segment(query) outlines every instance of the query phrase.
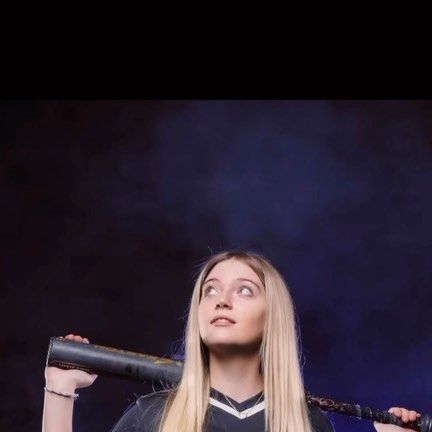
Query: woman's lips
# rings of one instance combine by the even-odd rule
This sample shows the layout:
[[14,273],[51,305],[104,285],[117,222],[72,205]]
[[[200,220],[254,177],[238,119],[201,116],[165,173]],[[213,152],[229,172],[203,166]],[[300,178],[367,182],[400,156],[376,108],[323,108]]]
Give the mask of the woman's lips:
[[226,326],[233,325],[235,324],[231,321],[225,318],[217,318],[212,324],[216,326]]

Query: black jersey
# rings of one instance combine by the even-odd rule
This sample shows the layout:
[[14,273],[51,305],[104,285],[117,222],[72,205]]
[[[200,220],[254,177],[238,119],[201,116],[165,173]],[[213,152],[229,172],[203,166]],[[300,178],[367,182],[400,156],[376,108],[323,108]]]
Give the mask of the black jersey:
[[[207,420],[204,432],[264,432],[265,419],[264,414],[264,402],[261,393],[239,403],[211,387]],[[126,409],[119,421],[112,427],[111,432],[156,432],[158,427],[161,413],[165,403],[168,391],[159,391],[140,397]],[[319,408],[312,405],[308,405],[312,427],[315,432],[334,432],[331,422]]]

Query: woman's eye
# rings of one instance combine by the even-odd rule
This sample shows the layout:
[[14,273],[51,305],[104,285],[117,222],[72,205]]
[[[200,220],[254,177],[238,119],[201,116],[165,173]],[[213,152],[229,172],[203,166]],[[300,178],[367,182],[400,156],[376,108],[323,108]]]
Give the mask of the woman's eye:
[[206,288],[205,287],[204,294],[206,296],[207,296],[211,290],[215,290],[214,287],[210,286]]
[[[249,295],[253,295],[253,289],[247,286],[243,286],[238,289],[238,292],[242,292],[244,294]],[[213,286],[209,286],[205,288],[204,287],[203,294],[204,296],[213,295],[216,291],[216,290]]]
[[240,291],[242,291],[248,293],[249,295],[253,294],[253,292],[251,288],[247,286],[242,286],[241,288],[240,286]]

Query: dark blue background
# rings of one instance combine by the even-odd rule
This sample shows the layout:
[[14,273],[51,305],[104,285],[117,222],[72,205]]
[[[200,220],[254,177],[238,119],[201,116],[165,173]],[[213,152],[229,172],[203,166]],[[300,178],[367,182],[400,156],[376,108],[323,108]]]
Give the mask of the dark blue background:
[[[332,101],[2,101],[0,166],[1,232],[1,411],[0,430],[39,430],[42,420],[44,365],[49,337],[75,333],[88,337],[94,343],[158,355],[172,355],[182,335],[193,280],[200,262],[212,253],[231,248],[251,249],[267,256],[285,276],[294,297],[301,328],[306,386],[312,393],[379,408],[403,406],[430,413],[432,391],[430,318],[432,230],[432,101]],[[135,396],[152,390],[151,386],[100,377],[92,387],[81,390],[74,414],[75,431],[108,431]],[[373,431],[372,423],[330,415],[338,431]]]

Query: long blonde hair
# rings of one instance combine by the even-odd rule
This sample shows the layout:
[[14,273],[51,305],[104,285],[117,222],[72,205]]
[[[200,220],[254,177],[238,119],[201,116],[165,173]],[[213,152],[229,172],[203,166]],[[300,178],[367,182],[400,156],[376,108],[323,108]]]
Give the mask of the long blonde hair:
[[265,430],[272,432],[312,432],[308,412],[300,364],[298,338],[296,330],[294,306],[287,286],[282,276],[265,257],[259,254],[248,251],[224,251],[212,256],[202,266],[195,283],[190,304],[184,340],[185,357],[181,381],[168,395],[159,426],[159,432],[203,432],[208,408],[210,389],[208,349],[201,340],[198,323],[198,310],[203,282],[213,267],[220,262],[232,258],[242,261],[251,267],[259,277],[265,289],[267,308],[265,327],[260,348],[261,370],[264,380],[265,408]]

